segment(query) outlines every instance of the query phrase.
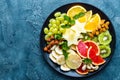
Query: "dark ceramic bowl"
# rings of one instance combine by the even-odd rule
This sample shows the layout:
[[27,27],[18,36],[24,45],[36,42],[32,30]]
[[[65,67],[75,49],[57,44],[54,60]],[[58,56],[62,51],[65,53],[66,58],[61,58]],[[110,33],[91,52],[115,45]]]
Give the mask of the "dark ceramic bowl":
[[[60,7],[53,11],[48,17],[44,23],[42,27],[42,29],[40,35],[40,46],[41,52],[43,55],[45,59],[52,68],[58,72],[64,75],[72,77],[87,77],[95,74],[102,70],[108,63],[112,57],[114,52],[116,40],[114,28],[110,20],[105,14],[104,12],[103,12],[99,9],[94,6],[90,5],[91,4],[81,3],[69,3],[71,4],[67,4]],[[98,14],[102,17],[101,18],[106,20],[110,22],[109,29],[109,31],[112,36],[112,41],[110,45],[111,49],[111,55],[107,58],[106,59],[106,63],[100,66],[100,68],[96,71],[90,73],[86,75],[81,75],[77,73],[73,70],[66,72],[65,72],[61,70],[60,71],[60,66],[52,62],[49,58],[49,54],[43,51],[43,49],[46,45],[46,41],[44,40],[45,34],[44,33],[44,29],[47,25],[48,27],[49,20],[54,17],[54,13],[58,11],[63,12],[61,13],[66,13],[70,7],[74,6],[75,5],[80,5],[84,7],[84,9],[85,7],[87,11],[90,10],[92,10],[94,15],[94,13],[100,13]]]

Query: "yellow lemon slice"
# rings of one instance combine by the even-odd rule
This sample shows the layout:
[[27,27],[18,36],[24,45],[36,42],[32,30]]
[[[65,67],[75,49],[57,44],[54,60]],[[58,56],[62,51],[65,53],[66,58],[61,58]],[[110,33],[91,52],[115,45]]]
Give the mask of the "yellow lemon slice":
[[86,23],[85,27],[84,27],[86,31],[91,32],[98,28],[99,25],[101,20],[100,16],[97,12],[95,15],[93,15],[91,19]]
[[68,58],[67,58],[66,62],[67,66],[71,69],[75,69],[79,68],[82,63],[82,60],[78,54],[72,50],[67,51],[69,52]]
[[79,5],[78,5],[71,7],[67,12],[67,16],[70,16],[68,17],[73,18],[75,15],[80,13],[81,12],[86,12],[86,9],[83,7]]

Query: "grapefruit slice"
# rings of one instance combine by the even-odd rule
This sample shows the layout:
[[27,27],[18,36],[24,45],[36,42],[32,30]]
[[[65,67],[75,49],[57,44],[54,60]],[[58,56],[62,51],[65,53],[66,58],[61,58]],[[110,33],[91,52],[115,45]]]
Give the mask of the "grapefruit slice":
[[90,47],[93,48],[97,56],[98,55],[100,54],[100,49],[97,43],[93,41],[88,40],[84,42],[85,44],[85,46],[86,44],[89,49]]
[[80,40],[78,43],[77,48],[76,46],[78,54],[83,58],[87,58],[87,54],[88,48],[85,43]]
[[96,54],[96,50],[94,48],[90,47],[88,50],[88,59],[89,57],[92,61],[92,64],[97,65],[101,65],[105,63],[106,62],[101,56]]
[[83,64],[77,69],[76,68],[76,72],[79,74],[83,75],[88,74],[88,69],[84,70],[82,70]]

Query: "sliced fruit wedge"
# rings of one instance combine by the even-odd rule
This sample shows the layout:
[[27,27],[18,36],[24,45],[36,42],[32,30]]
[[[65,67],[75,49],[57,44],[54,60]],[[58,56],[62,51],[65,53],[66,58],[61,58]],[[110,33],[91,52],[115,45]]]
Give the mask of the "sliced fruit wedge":
[[90,47],[94,49],[97,56],[98,55],[100,54],[100,49],[97,43],[93,41],[89,40],[88,40],[84,42],[85,44],[85,46],[86,44],[89,49]]
[[78,20],[81,24],[82,23],[86,22],[90,20],[92,16],[92,10],[88,11],[87,11],[84,16],[79,18]]
[[92,16],[92,17],[87,23],[84,28],[85,28],[86,31],[91,32],[95,30],[99,27],[101,19],[99,14],[97,13]]
[[80,40],[78,43],[77,48],[76,46],[78,54],[83,58],[86,58],[87,56],[88,47],[87,47],[85,43]]
[[75,15],[80,13],[81,12],[86,12],[86,9],[83,7],[79,5],[77,5],[72,7],[67,11],[67,15],[71,18],[73,18]]
[[97,65],[101,65],[105,63],[106,62],[100,55],[96,55],[96,50],[94,48],[90,47],[88,50],[88,54],[87,52],[88,58],[90,58],[92,60],[92,64]]
[[83,70],[82,71],[83,63],[76,71],[77,73],[83,75],[88,74],[89,71],[87,70],[89,69]]

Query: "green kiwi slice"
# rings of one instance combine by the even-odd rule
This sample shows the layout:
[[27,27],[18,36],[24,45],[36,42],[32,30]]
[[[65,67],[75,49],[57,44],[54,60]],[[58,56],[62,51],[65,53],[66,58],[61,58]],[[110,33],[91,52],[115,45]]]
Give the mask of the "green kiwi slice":
[[112,40],[112,37],[108,30],[106,31],[101,33],[98,37],[99,43],[105,45],[109,45]]
[[107,45],[103,45],[99,46],[100,48],[100,55],[103,59],[104,58],[108,57],[111,53],[111,48]]

